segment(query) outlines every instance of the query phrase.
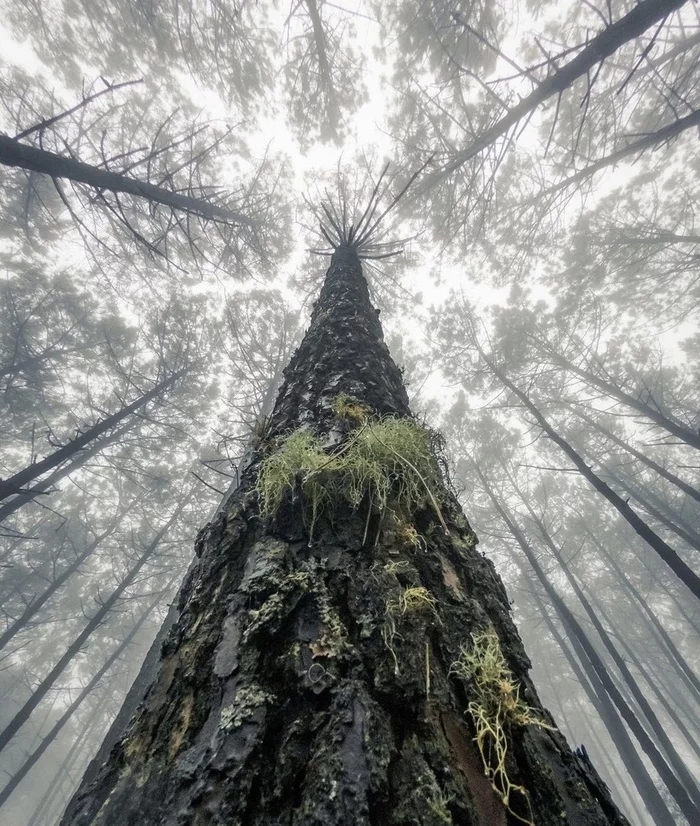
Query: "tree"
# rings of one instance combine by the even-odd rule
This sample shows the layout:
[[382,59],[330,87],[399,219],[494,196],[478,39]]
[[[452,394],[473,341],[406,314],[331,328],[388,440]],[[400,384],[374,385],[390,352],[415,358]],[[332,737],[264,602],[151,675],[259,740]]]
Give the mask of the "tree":
[[260,445],[238,488],[197,542],[198,562],[180,593],[180,615],[165,644],[158,676],[127,732],[90,784],[72,800],[63,824],[165,822],[175,816],[211,822],[365,824],[542,822],[566,812],[572,824],[625,824],[588,760],[572,752],[540,703],[527,675],[528,661],[511,620],[505,591],[490,562],[476,551],[476,537],[440,475],[434,451],[440,442],[411,416],[400,373],[387,351],[359,261],[369,253],[372,211],[352,227],[334,211],[329,214],[334,253],[305,338],[292,359]]
[[80,432],[65,444],[57,446],[53,452],[39,461],[35,461],[6,479],[0,481],[0,501],[10,496],[31,496],[31,490],[26,490],[23,486],[65,463],[80,458],[81,450],[107,434],[118,424],[152,401],[156,399],[173,386],[175,382],[185,374],[186,370],[182,369],[162,380],[149,390],[141,394],[137,399]]
[[179,516],[185,500],[179,502],[168,520],[160,529],[133,563],[114,589],[105,599],[98,599],[99,607],[49,672],[34,690],[29,698],[0,733],[0,750],[4,749],[66,668],[81,650],[94,631],[98,628],[135,580],[144,567],[152,558],[157,551],[164,536]]

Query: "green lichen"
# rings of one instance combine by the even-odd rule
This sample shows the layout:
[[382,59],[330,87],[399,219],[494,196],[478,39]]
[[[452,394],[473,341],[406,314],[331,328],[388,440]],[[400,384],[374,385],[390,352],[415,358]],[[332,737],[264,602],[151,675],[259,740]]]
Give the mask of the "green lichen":
[[[509,747],[508,732],[511,727],[532,725],[549,730],[557,730],[538,716],[534,710],[520,696],[520,687],[508,666],[501,649],[499,639],[494,629],[491,628],[472,634],[472,646],[462,646],[459,657],[452,665],[449,672],[472,682],[474,699],[469,702],[468,709],[476,730],[476,743],[482,759],[485,773],[491,780],[492,787],[509,813],[517,820],[529,826],[533,826],[528,790],[523,786],[515,784],[510,779],[506,765],[506,755]],[[531,816],[523,817],[512,810],[511,800],[515,792],[523,800]]]
[[274,701],[274,696],[263,690],[257,683],[249,686],[242,686],[236,693],[234,702],[222,708],[220,716],[220,728],[228,732],[237,728],[250,719],[257,709]]
[[266,599],[258,609],[251,609],[248,613],[249,623],[242,637],[245,644],[256,634],[264,628],[272,630],[279,625],[288,612],[290,599],[296,595],[312,591],[315,583],[314,577],[307,571],[296,571],[279,577],[276,581],[270,583],[276,587],[276,591]]
[[453,822],[452,816],[448,808],[449,803],[452,801],[453,797],[445,794],[435,784],[430,786],[424,787],[421,790],[430,811],[435,817],[437,823],[447,826],[452,826]]
[[392,655],[395,667],[395,674],[399,674],[399,667],[398,660],[394,646],[394,639],[399,635],[397,629],[397,622],[407,615],[426,614],[431,614],[439,620],[436,610],[437,600],[424,586],[403,588],[398,599],[391,599],[386,602],[384,621],[382,629],[382,635],[386,646]]
[[331,405],[331,410],[337,418],[345,419],[352,423],[358,425],[367,421],[371,414],[371,410],[368,406],[357,399],[345,393],[341,393],[332,400]]
[[430,504],[447,533],[437,500],[437,493],[442,487],[441,475],[431,448],[431,433],[411,420],[393,416],[362,424],[335,454],[324,453],[318,439],[307,431],[297,430],[286,438],[280,448],[262,461],[257,484],[261,515],[265,518],[274,516],[288,492],[300,491],[311,535],[318,518],[325,513],[330,514],[341,505],[350,505],[354,510],[367,499],[372,510],[402,516]]
[[337,611],[332,604],[325,585],[320,581],[313,595],[318,607],[322,629],[318,638],[310,644],[310,649],[314,658],[325,657],[336,657],[351,648],[347,635],[346,629]]

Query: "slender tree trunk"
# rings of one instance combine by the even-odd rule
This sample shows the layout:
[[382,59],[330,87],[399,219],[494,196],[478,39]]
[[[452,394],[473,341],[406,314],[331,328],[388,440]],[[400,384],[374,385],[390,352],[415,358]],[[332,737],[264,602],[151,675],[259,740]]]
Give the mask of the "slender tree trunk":
[[70,704],[48,733],[12,776],[0,792],[0,808],[4,804],[12,793],[38,761],[76,711],[138,634],[143,624],[160,602],[164,592],[160,592],[157,596],[147,607],[124,639],[118,644],[99,670],[95,674]]
[[[663,690],[654,678],[652,671],[648,666],[642,664],[631,646],[625,639],[623,634],[618,634],[617,638],[621,647],[627,658],[635,667],[646,683],[659,704],[684,737],[693,752],[700,758],[700,747],[692,735],[684,724],[666,696]],[[611,619],[598,600],[592,599],[596,610],[609,627],[614,627],[611,623]]]
[[686,682],[691,693],[700,702],[700,680],[672,639],[655,613],[648,604],[646,600],[622,570],[614,558],[584,525],[584,530],[594,543],[602,557],[613,570],[623,587],[631,596],[656,631],[677,667],[679,677]]
[[325,92],[327,100],[327,110],[325,114],[326,120],[335,136],[337,132],[337,128],[340,121],[340,111],[327,52],[327,41],[320,12],[316,0],[304,0],[311,21],[318,62],[319,72],[321,84]]
[[23,486],[75,456],[85,447],[95,440],[107,433],[116,425],[159,396],[172,386],[178,378],[185,374],[186,370],[180,370],[148,391],[133,402],[103,419],[42,460],[33,463],[5,480],[0,481],[0,500],[14,494],[21,495],[25,493],[22,489]]
[[195,214],[207,219],[217,219],[240,225],[251,225],[252,221],[240,213],[220,207],[206,200],[195,198],[117,173],[93,166],[68,157],[55,154],[18,141],[5,135],[0,135],[0,164],[20,168],[47,175],[54,179],[61,178],[88,185],[98,190],[107,190],[117,193],[124,193],[178,210]]
[[597,612],[579,584],[576,578],[540,519],[528,506],[531,516],[537,525],[546,545],[549,549],[573,590],[621,675],[625,685],[643,713],[676,774],[685,787],[696,808],[700,818],[700,791],[686,765],[668,736],[665,727],[658,718],[618,650],[610,635],[600,620]]
[[42,593],[30,602],[20,616],[13,622],[8,627],[0,636],[0,651],[12,640],[15,635],[25,629],[33,618],[51,597],[67,580],[92,554],[107,536],[111,535],[117,525],[117,520],[114,520],[109,528],[91,542],[86,547],[47,587]]
[[87,721],[78,734],[56,771],[52,780],[36,806],[26,826],[39,826],[45,819],[46,810],[52,805],[57,795],[57,791],[67,778],[70,770],[79,757],[81,752],[89,741],[89,733],[104,711],[99,703],[91,712]]
[[[700,551],[700,536],[689,526],[685,525],[678,515],[674,513],[649,489],[644,493],[636,486],[631,484],[617,475],[608,466],[603,466],[606,475],[615,483],[624,490],[640,504],[644,510],[683,540],[693,549]],[[656,500],[655,505],[648,500]]]
[[27,369],[49,359],[54,359],[60,356],[67,355],[83,351],[88,345],[81,344],[80,346],[65,348],[61,348],[57,346],[49,347],[45,348],[42,352],[14,362],[5,366],[0,366],[0,379],[10,375],[14,376]]
[[583,459],[565,439],[558,434],[529,398],[484,354],[483,350],[479,347],[480,353],[491,370],[504,385],[519,398],[551,440],[560,447],[571,460],[582,475],[597,491],[603,495],[634,529],[659,555],[696,597],[700,600],[700,578],[680,557],[674,549],[670,546],[643,521],[624,499],[615,492],[598,476],[588,466]]
[[686,130],[700,125],[700,109],[682,118],[678,119],[657,131],[646,135],[640,139],[632,142],[623,148],[597,161],[538,193],[532,201],[554,194],[570,186],[577,184],[604,169],[617,164],[629,157],[638,155],[648,149],[653,149],[672,140]]
[[[700,491],[689,484],[647,456],[636,449],[604,427],[599,422],[578,410],[575,414],[616,444],[671,483],[680,489],[689,496],[700,503]],[[700,244],[700,236],[696,239]]]
[[659,571],[650,566],[644,558],[640,556],[640,561],[656,586],[668,596],[679,615],[693,631],[696,637],[700,637],[700,623],[696,620],[695,616],[691,616],[686,609],[678,594],[674,593],[674,588],[659,575]]
[[521,120],[550,98],[565,91],[576,79],[583,76],[629,41],[639,36],[684,4],[684,0],[642,0],[626,15],[608,26],[590,40],[572,60],[552,73],[531,92],[467,147],[461,151],[440,170],[429,178],[427,185],[433,186],[504,135]]
[[0,523],[17,510],[37,497],[49,493],[59,481],[77,470],[108,446],[119,442],[122,436],[134,427],[139,422],[138,417],[133,419],[102,438],[95,444],[82,450],[75,458],[59,467],[43,479],[39,481],[30,488],[25,489],[14,498],[0,506]]
[[135,679],[126,696],[123,704],[108,730],[97,752],[87,766],[82,779],[82,784],[89,784],[106,762],[112,749],[125,734],[129,723],[149,690],[157,675],[162,646],[178,617],[177,605],[173,603],[148,652]]
[[605,665],[572,612],[557,593],[542,568],[534,551],[506,507],[495,494],[478,467],[473,467],[479,477],[486,492],[503,520],[520,546],[539,580],[571,635],[572,643],[575,637],[578,646],[582,648],[608,694],[637,740],[689,823],[695,826],[700,826],[700,811],[694,804],[684,786],[667,763],[632,708],[620,692]]
[[[624,800],[624,804],[621,808],[632,817],[632,822],[639,824],[648,823],[651,817],[649,812],[644,809],[639,798],[630,787],[629,778],[625,778],[619,767],[611,755],[609,748],[605,747],[595,728],[591,727],[588,734],[592,742],[591,751],[596,765],[605,767],[603,774],[611,778],[611,785]],[[586,713],[582,703],[577,699],[575,702],[580,716]]]
[[639,795],[656,826],[675,826],[675,820],[649,774],[646,767],[628,733],[615,706],[611,700],[576,636],[576,630],[567,626],[565,617],[558,614],[576,652],[574,654],[549,614],[541,598],[530,582],[530,592],[552,636],[562,651],[574,675],[582,687],[590,703],[599,715],[607,730],[609,736]]
[[51,688],[66,667],[81,650],[90,636],[102,623],[118,602],[128,587],[132,584],[143,567],[155,553],[164,535],[180,515],[183,505],[182,501],[175,509],[170,517],[116,588],[104,602],[47,675],[36,688],[29,698],[6,727],[0,734],[0,751],[5,748],[10,741]]
[[673,417],[665,414],[658,409],[627,392],[618,386],[601,378],[593,373],[577,366],[547,347],[554,361],[562,367],[583,379],[586,383],[603,391],[612,398],[638,412],[686,444],[700,450],[700,432],[692,430]]
[[[400,515],[389,513],[397,487],[383,509],[376,508],[367,488],[354,507],[340,499],[331,511],[315,515],[312,537],[302,470],[271,519],[260,519],[255,486],[262,457],[285,455],[283,437],[303,425],[307,434],[316,433],[339,461],[363,435],[370,437],[379,415],[414,428],[399,370],[389,356],[355,249],[344,244],[336,249],[307,333],[290,364],[258,456],[243,475],[241,486],[197,541],[198,567],[182,588],[179,618],[164,645],[160,672],[128,731],[90,784],[79,791],[64,816],[66,826],[198,824],[261,826],[398,826],[402,824],[504,826],[512,818],[492,790],[466,712],[476,688],[450,669],[473,634],[492,627],[523,698],[547,722],[527,675],[529,664],[510,617],[508,599],[491,563],[475,550],[475,537],[456,502],[439,483]],[[513,725],[508,735],[507,772],[527,792],[511,795],[510,806],[525,822],[560,823],[562,811],[573,826],[626,824],[588,761],[572,753],[557,730]],[[344,391],[363,405],[350,419],[334,408],[334,400]],[[410,477],[404,456],[389,452],[399,464],[393,482],[399,486]],[[409,526],[424,538],[416,545],[401,538]],[[325,461],[319,471],[337,479]]]

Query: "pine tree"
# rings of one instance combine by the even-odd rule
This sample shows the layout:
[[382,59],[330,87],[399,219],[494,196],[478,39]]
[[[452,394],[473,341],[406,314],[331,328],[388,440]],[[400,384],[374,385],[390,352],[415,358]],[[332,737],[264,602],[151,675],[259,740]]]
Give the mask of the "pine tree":
[[286,370],[274,410],[261,427],[253,459],[242,474],[240,485],[197,539],[197,563],[185,581],[179,599],[179,617],[163,645],[159,673],[133,721],[104,764],[69,805],[62,824],[283,824],[470,824],[626,824],[584,753],[573,753],[539,701],[528,675],[529,662],[511,619],[509,600],[491,562],[476,550],[477,539],[440,471],[439,438],[411,415],[401,373],[389,354],[362,270],[361,260],[387,254],[376,238],[377,202],[376,198],[354,227],[332,209],[324,233],[333,246],[330,266],[305,337]]

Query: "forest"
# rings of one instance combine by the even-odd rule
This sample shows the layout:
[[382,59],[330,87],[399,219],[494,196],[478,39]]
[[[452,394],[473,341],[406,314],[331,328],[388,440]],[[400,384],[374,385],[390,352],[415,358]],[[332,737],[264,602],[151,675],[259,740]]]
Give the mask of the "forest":
[[0,0],[0,785],[2,826],[160,825],[319,826],[555,826],[700,826],[700,228],[694,226],[700,187],[700,7],[688,0],[133,0]]

